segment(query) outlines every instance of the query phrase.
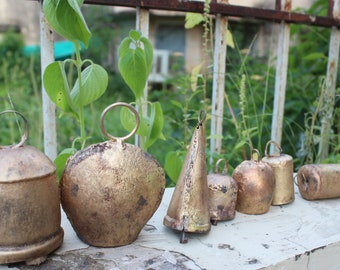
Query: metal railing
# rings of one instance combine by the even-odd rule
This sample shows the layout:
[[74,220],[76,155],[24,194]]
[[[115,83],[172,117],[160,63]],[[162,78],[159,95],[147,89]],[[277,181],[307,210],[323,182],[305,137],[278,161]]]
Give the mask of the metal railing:
[[[228,16],[247,18],[276,22],[279,24],[276,67],[275,90],[273,109],[271,139],[281,144],[283,123],[289,50],[290,36],[290,24],[305,24],[332,28],[329,46],[328,64],[326,74],[326,95],[335,96],[340,40],[340,0],[329,0],[328,15],[323,16],[291,12],[292,0],[275,0],[275,9],[268,9],[231,5],[225,0],[212,0],[210,4],[210,13],[215,15],[215,38],[214,55],[212,108],[210,152],[221,153],[223,126],[224,97],[225,85],[225,62],[227,50],[225,37],[228,23]],[[152,9],[187,12],[203,13],[204,3],[200,1],[188,1],[140,0],[86,0],[85,4],[92,4],[112,6],[136,7],[136,28],[142,31],[146,37],[149,32],[149,10]],[[52,158],[56,157],[56,145],[54,105],[46,97],[43,90],[44,133],[45,149],[46,154]],[[43,14],[41,12],[41,33],[42,73],[49,62],[53,61],[53,42],[50,30],[47,25]],[[325,149],[324,154],[328,151],[328,142],[324,141],[320,147]],[[327,132],[327,123],[322,123],[322,132]],[[144,93],[147,97],[147,86]]]

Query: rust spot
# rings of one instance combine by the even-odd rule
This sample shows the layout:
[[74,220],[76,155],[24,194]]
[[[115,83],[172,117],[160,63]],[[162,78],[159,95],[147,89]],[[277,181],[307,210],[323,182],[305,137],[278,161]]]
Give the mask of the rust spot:
[[284,7],[284,11],[291,11],[292,4],[291,0],[287,0],[285,3]]
[[140,198],[139,196],[138,205],[136,209],[136,212],[140,211],[143,207],[143,206],[147,205],[147,201],[141,194]]
[[335,65],[334,61],[331,61],[329,67],[329,72],[333,72],[331,71],[333,70]]
[[78,193],[79,188],[78,184],[73,184],[72,183],[71,192],[73,196],[77,196],[77,191]]

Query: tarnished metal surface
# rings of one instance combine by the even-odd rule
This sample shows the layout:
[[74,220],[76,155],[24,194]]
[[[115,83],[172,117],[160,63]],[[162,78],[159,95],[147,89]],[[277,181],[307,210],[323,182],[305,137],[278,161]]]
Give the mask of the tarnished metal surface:
[[[59,191],[57,181],[54,164],[49,158],[33,147],[23,145],[28,133],[27,122],[25,118],[26,127],[26,131],[19,144],[11,146],[0,146],[0,264],[22,261],[29,261],[40,257],[44,257],[53,251],[61,245],[63,241],[63,230],[60,225],[61,219]],[[12,112],[19,114],[24,118],[20,113],[13,111],[6,111],[1,113]]]
[[258,159],[246,160],[244,161],[236,167],[232,175],[233,178],[237,181],[238,185],[238,190],[237,199],[236,210],[242,213],[249,214],[261,214],[266,213],[269,209],[272,202],[274,189],[275,185],[275,177],[273,172],[270,166],[266,163],[260,160],[258,155]]
[[[293,167],[293,158],[289,155],[283,154],[280,146],[276,142],[270,141],[266,144],[265,157],[261,160],[267,163],[272,169],[274,173],[275,177],[275,186],[273,194],[273,198],[272,205],[281,205],[285,204],[290,203],[294,200],[295,196],[294,195],[294,182],[293,175],[294,171]],[[280,151],[269,155],[267,151],[269,144],[274,144],[278,149]]]
[[[236,181],[232,177],[227,175],[228,167],[226,161],[222,159],[219,159],[216,164],[214,173],[208,174],[209,200],[209,208],[210,216],[212,224],[217,224],[218,221],[229,220],[233,219],[235,216],[235,212],[237,197],[238,186]],[[225,161],[225,165],[224,169],[220,174],[218,171],[218,166],[221,161]]]
[[[66,167],[61,180],[61,197],[62,205],[76,233],[84,242],[94,246],[109,247],[125,245],[129,244],[136,240],[143,227],[159,206],[165,189],[165,176],[164,171],[156,160],[140,148],[122,141],[123,140],[112,140],[92,145],[83,150],[78,152],[68,160]],[[114,106],[125,106],[131,109],[138,116],[132,106],[125,103],[115,103]],[[113,107],[109,106],[104,112]],[[132,135],[136,129],[136,124],[135,130],[127,136]]]
[[211,226],[208,203],[208,195],[207,174],[205,153],[206,139],[204,122],[205,118],[205,114],[203,119],[201,118],[198,125],[193,134],[187,154],[178,180],[166,215],[163,222],[165,226],[166,226],[179,231],[188,232],[204,233],[209,231]]
[[303,198],[307,200],[326,199],[331,198],[335,198],[340,197],[340,164],[309,164],[301,167],[298,171],[297,178],[297,182],[300,193]]

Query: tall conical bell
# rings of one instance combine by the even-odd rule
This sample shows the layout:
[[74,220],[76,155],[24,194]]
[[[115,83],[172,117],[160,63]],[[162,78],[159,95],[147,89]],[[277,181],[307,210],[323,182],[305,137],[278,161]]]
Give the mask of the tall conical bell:
[[182,232],[180,243],[187,243],[185,232],[201,233],[209,232],[211,226],[210,221],[208,198],[207,174],[205,152],[206,140],[204,120],[206,115],[205,111],[201,111],[198,125],[193,134],[187,154],[178,180],[168,208],[167,215],[164,217],[163,224],[168,227]]

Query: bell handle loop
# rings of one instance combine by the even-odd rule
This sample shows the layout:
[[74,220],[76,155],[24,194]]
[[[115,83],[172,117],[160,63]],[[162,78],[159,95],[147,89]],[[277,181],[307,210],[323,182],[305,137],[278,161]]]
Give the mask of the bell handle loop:
[[[17,144],[16,144],[9,146],[9,147],[14,149],[23,146],[23,145],[28,138],[29,130],[28,126],[28,122],[24,115],[17,111],[13,110],[6,110],[2,112],[0,112],[0,115],[8,113],[13,113],[18,115],[21,116],[24,122],[25,127],[25,131],[21,138],[20,142]],[[0,146],[0,149],[5,147]]]
[[[282,150],[281,146],[275,141],[271,140],[267,142],[265,149],[265,156],[268,157],[277,157],[281,155],[282,154]],[[269,154],[268,153],[268,147],[270,144],[274,144],[277,148],[279,151],[279,153]]]
[[[297,187],[298,185],[299,187],[297,179],[298,175],[299,174],[295,174],[293,178],[294,183]],[[304,174],[302,174],[303,178],[305,178]]]
[[202,125],[206,118],[206,112],[205,110],[201,110],[198,118],[198,124],[201,125]]
[[224,164],[224,167],[222,171],[222,174],[227,174],[228,170],[228,161],[224,160],[226,159],[220,158],[222,159],[218,159],[215,165],[215,173],[218,174],[218,169],[219,165],[223,160]]
[[[135,108],[131,105],[127,103],[123,102],[118,102],[114,103],[105,108],[101,115],[100,120],[100,127],[103,134],[108,138],[114,141],[120,141],[122,142],[130,138],[135,134],[139,127],[140,121],[139,115]],[[104,126],[104,119],[107,113],[112,109],[119,106],[126,107],[132,111],[134,113],[136,122],[134,129],[127,135],[122,137],[117,137],[113,136],[107,132]]]
[[[251,154],[251,160],[257,162],[261,161],[260,160],[260,154],[258,149],[252,149]],[[257,159],[253,158],[257,156]]]

